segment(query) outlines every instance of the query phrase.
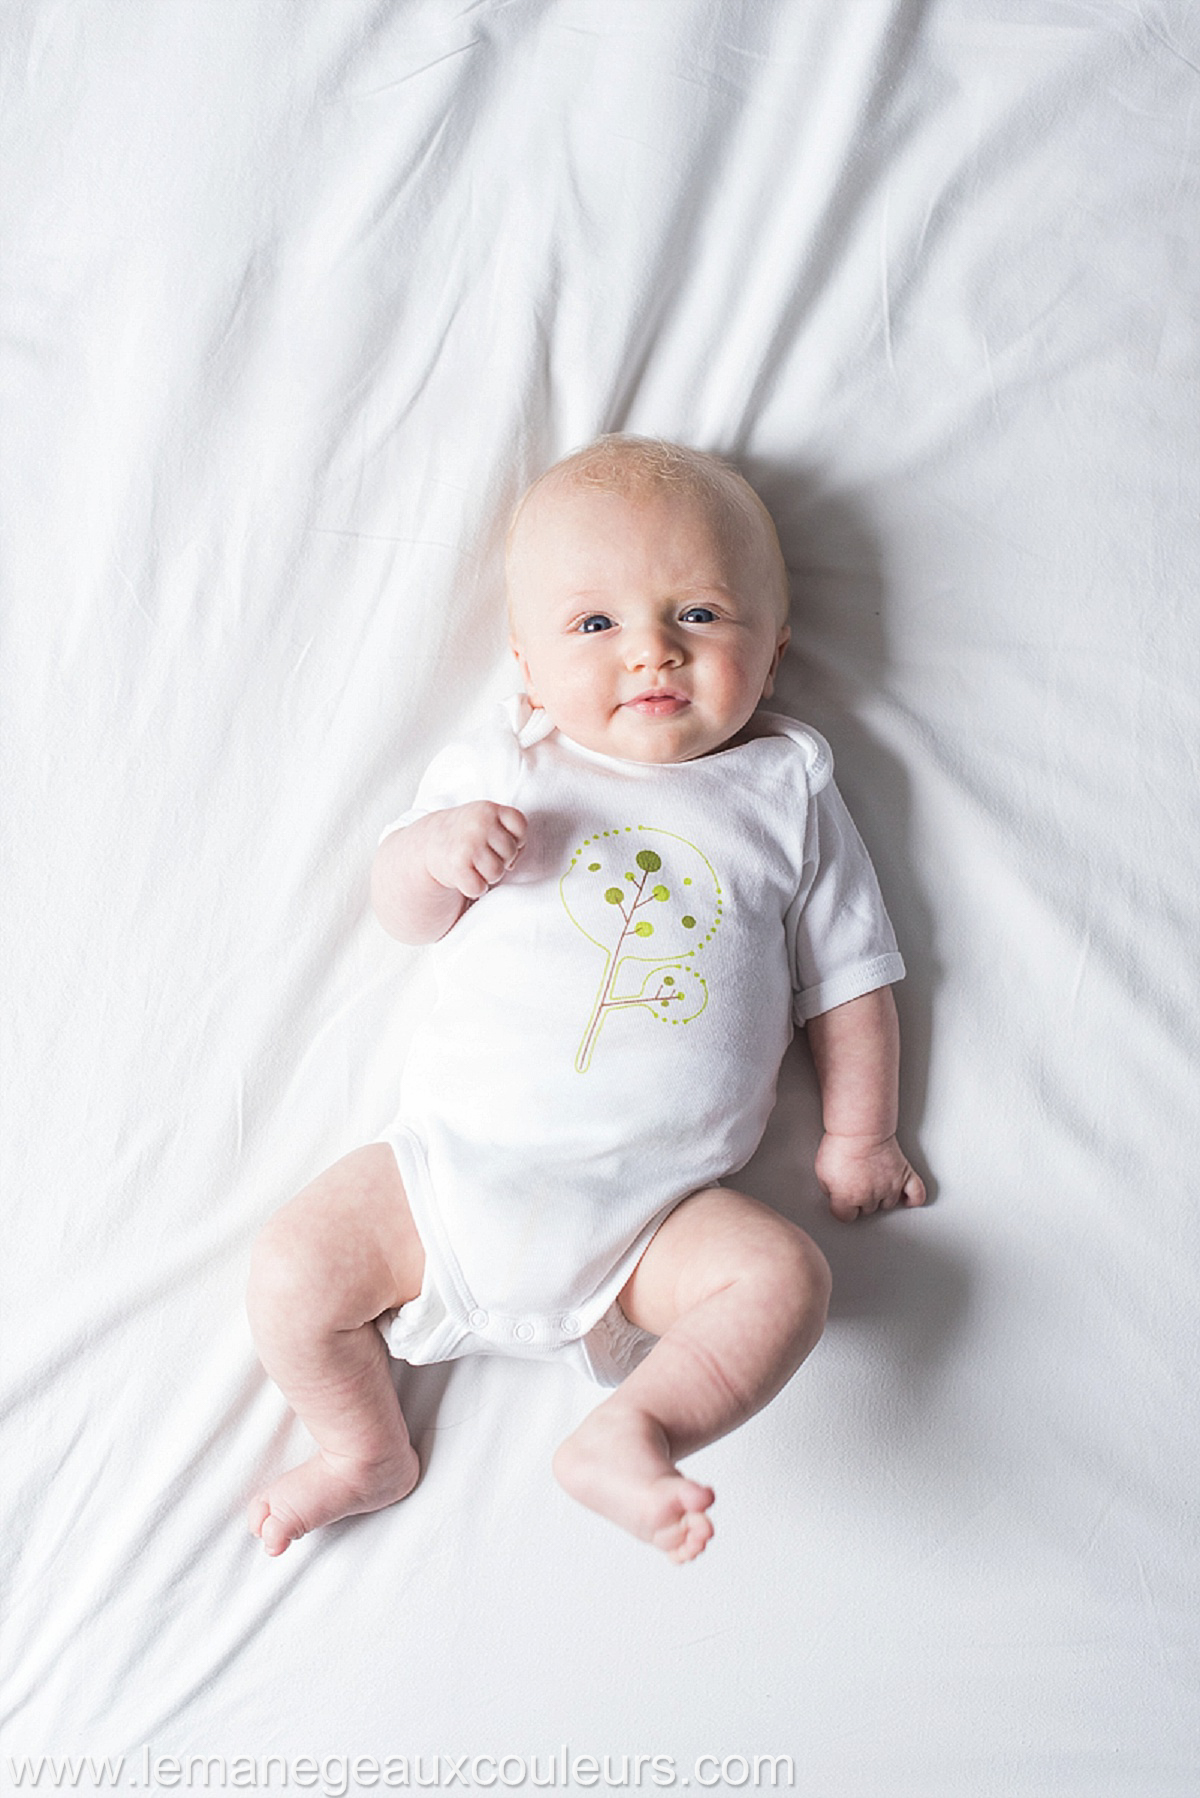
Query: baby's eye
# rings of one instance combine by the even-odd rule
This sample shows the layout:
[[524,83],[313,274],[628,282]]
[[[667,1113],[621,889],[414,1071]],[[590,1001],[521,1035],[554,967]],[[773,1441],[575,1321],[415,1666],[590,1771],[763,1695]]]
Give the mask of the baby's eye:
[[681,622],[704,624],[716,621],[716,613],[706,606],[695,605],[687,608],[681,615]]
[[593,633],[607,630],[612,628],[612,620],[605,614],[590,614],[582,620],[577,628],[581,633]]

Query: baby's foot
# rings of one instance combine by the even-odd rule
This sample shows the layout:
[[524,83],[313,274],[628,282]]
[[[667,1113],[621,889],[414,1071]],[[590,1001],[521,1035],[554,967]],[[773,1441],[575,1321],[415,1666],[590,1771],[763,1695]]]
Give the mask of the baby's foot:
[[715,1498],[711,1489],[683,1476],[671,1460],[662,1426],[643,1412],[607,1400],[559,1447],[553,1462],[555,1475],[570,1495],[665,1552],[672,1561],[683,1563],[701,1554],[714,1530],[706,1511]]
[[368,1513],[385,1507],[407,1496],[416,1484],[420,1470],[418,1458],[410,1444],[383,1461],[368,1462],[319,1453],[272,1484],[249,1508],[248,1521],[252,1533],[259,1536],[268,1555],[277,1556],[302,1535],[350,1515]]

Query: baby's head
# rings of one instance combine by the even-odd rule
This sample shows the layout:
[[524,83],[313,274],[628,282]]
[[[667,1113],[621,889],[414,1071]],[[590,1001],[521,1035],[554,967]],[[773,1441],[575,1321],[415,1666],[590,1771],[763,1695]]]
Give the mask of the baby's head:
[[511,641],[531,698],[569,738],[590,749],[626,760],[656,763],[689,761],[727,745],[745,725],[759,700],[768,695],[789,634],[786,571],[773,524],[762,502],[740,475],[717,457],[664,442],[610,435],[556,463],[528,489],[514,513],[505,551]]

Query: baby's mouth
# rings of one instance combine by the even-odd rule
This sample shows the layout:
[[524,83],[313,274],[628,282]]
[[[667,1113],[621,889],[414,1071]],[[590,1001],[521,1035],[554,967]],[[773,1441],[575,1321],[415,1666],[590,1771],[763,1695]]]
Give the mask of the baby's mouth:
[[690,702],[687,696],[673,689],[650,689],[638,695],[626,702],[626,707],[647,716],[660,717],[671,716],[688,706]]

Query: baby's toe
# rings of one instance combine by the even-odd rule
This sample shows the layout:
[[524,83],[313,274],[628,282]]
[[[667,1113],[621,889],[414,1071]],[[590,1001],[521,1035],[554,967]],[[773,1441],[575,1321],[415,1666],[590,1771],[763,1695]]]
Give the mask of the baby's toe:
[[665,1552],[670,1560],[678,1564],[683,1564],[697,1557],[704,1549],[714,1533],[712,1523],[704,1512],[693,1511],[685,1513],[674,1523],[657,1532],[654,1538],[655,1545]]
[[303,1526],[297,1521],[286,1521],[272,1511],[264,1520],[259,1534],[265,1551],[270,1556],[275,1557],[283,1553],[292,1542],[305,1533]]
[[275,1505],[269,1495],[259,1495],[248,1508],[247,1518],[251,1533],[259,1538],[267,1554],[273,1557],[283,1553],[290,1543],[306,1532],[303,1523],[290,1508]]
[[714,1498],[712,1490],[692,1482],[680,1481],[671,1492],[668,1505],[651,1537],[652,1543],[676,1562],[689,1561],[701,1552],[713,1534],[713,1526],[706,1513]]

